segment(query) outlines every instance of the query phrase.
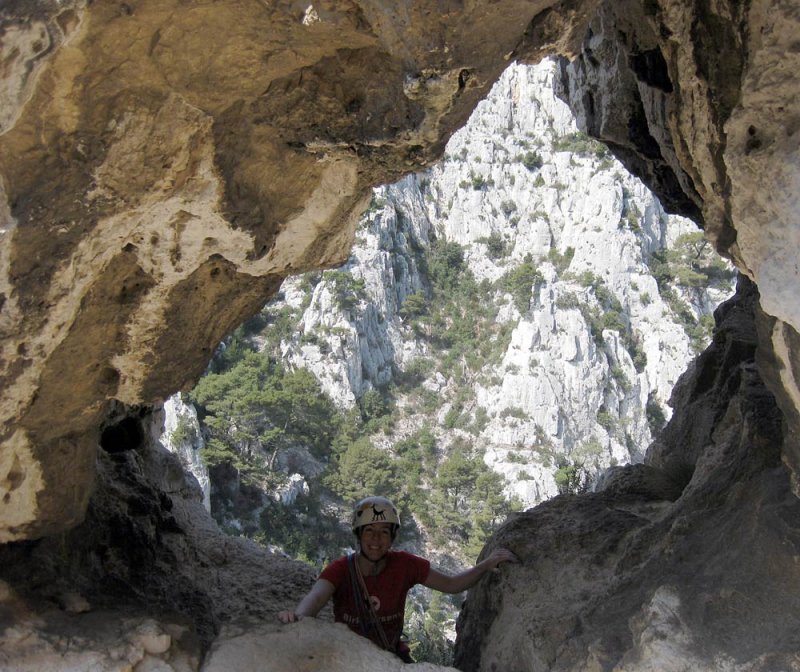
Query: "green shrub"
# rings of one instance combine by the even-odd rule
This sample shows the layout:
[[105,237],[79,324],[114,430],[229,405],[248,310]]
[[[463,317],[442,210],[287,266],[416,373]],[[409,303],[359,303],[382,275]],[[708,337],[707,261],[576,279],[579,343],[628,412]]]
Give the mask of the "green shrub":
[[487,180],[481,175],[472,175],[471,180],[471,185],[473,190],[483,190],[488,184]]
[[502,290],[511,294],[515,307],[524,315],[529,310],[534,286],[539,282],[543,282],[543,276],[533,264],[530,257],[526,257],[525,261],[515,268],[505,273],[498,281],[499,286]]
[[403,371],[397,375],[397,383],[405,389],[413,388],[421,384],[431,373],[434,369],[432,359],[423,357],[417,357],[408,363]]
[[555,305],[558,309],[563,310],[580,309],[582,304],[578,296],[572,292],[561,292],[556,298]]
[[521,408],[517,407],[506,407],[500,414],[501,418],[513,417],[519,419],[528,420],[530,416]]
[[323,275],[323,281],[331,283],[333,293],[336,303],[340,310],[346,311],[350,311],[359,305],[359,303],[366,300],[367,296],[365,289],[365,281],[361,278],[356,278],[351,274],[345,271],[339,270],[333,270],[331,271],[325,271]]
[[428,272],[433,284],[445,292],[449,292],[459,285],[464,273],[468,271],[464,259],[463,247],[455,241],[443,241],[435,240],[431,246],[427,262]]
[[647,420],[651,433],[654,437],[657,436],[666,424],[666,417],[654,393],[651,392],[648,397],[646,408],[646,414]]
[[571,463],[560,465],[553,476],[560,494],[577,494],[585,491],[588,477],[584,470],[582,465]]
[[517,207],[515,201],[507,200],[502,202],[500,207],[502,211],[507,217],[511,215],[515,210],[516,212]]
[[578,131],[561,137],[555,138],[553,142],[553,151],[558,152],[571,152],[581,156],[593,156],[601,159],[607,157],[608,151],[606,146],[591,138],[583,132]]
[[490,420],[486,408],[479,406],[475,411],[473,423],[469,430],[473,434],[477,436],[484,431]]
[[614,366],[611,370],[611,377],[623,391],[627,393],[631,388],[631,384],[621,366]]
[[556,272],[560,274],[567,270],[574,256],[575,251],[573,247],[568,247],[562,255],[556,248],[551,248],[548,253],[547,259],[555,267]]
[[170,439],[173,446],[182,446],[186,445],[193,446],[198,439],[196,429],[194,424],[186,415],[181,415],[178,419],[175,428],[171,434]]
[[406,319],[412,319],[424,315],[428,312],[428,301],[423,290],[418,290],[413,293],[406,296],[399,311],[400,316]]
[[542,167],[543,161],[541,155],[534,151],[529,151],[524,154],[517,155],[516,160],[522,163],[526,169],[532,172]]
[[487,237],[480,238],[477,242],[485,244],[487,247],[487,255],[490,259],[495,260],[506,257],[508,255],[510,246],[509,242],[503,235],[498,232],[493,232]]
[[599,410],[596,415],[596,420],[606,431],[611,432],[615,429],[617,422],[616,418],[610,414],[607,410]]

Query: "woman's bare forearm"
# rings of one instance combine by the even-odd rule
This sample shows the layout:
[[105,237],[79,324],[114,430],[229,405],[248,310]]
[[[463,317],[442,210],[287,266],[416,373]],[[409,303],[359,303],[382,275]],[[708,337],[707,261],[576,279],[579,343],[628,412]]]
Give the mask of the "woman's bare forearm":
[[453,594],[465,591],[475,585],[485,573],[494,569],[502,562],[518,562],[517,557],[510,551],[506,549],[497,549],[487,558],[469,569],[454,575],[448,575],[431,569],[427,580],[424,585],[430,588],[443,592]]
[[293,611],[283,611],[278,613],[278,618],[285,623],[293,622],[305,617],[315,617],[322,609],[334,593],[336,587],[331,583],[324,579],[319,579],[308,593],[304,597]]

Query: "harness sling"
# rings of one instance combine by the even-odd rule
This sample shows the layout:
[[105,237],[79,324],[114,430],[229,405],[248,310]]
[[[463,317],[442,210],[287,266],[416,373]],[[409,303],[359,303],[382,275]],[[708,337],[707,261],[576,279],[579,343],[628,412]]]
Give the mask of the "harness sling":
[[359,612],[359,626],[364,636],[370,638],[370,632],[374,632],[382,648],[388,651],[392,650],[383,628],[371,602],[369,593],[358,565],[356,553],[351,553],[347,559],[352,593]]

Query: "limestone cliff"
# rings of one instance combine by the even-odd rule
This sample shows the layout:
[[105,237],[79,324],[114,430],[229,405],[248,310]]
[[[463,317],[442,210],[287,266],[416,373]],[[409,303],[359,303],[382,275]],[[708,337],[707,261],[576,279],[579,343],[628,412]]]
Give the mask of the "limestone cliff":
[[[548,60],[536,66],[511,65],[461,130],[447,144],[444,160],[432,169],[378,190],[359,224],[351,256],[337,273],[286,280],[279,296],[265,311],[268,322],[293,317],[280,352],[293,366],[310,369],[337,404],[350,407],[369,390],[395,385],[393,395],[404,416],[389,442],[399,440],[425,423],[433,427],[445,453],[451,441],[468,439],[485,450],[485,463],[508,478],[506,489],[527,508],[557,494],[556,472],[567,464],[580,465],[580,476],[591,479],[609,465],[641,461],[660,417],[670,417],[668,399],[676,379],[711,336],[701,326],[720,300],[734,291],[725,265],[711,263],[698,244],[687,247],[688,259],[672,262],[671,278],[653,262],[698,230],[689,219],[667,215],[656,198],[600,146],[578,132],[571,112],[559,97],[558,63]],[[428,273],[433,246],[457,242],[466,266],[481,287],[481,303],[492,308],[489,329],[475,316],[471,328],[489,341],[478,355],[462,352],[459,366],[448,365],[453,350],[433,341],[430,314],[439,310]],[[419,408],[420,390],[400,382],[414,370],[422,388],[438,397],[438,406]],[[709,274],[680,284],[675,277],[693,272],[690,261]],[[429,304],[421,316],[412,312],[412,301],[424,296]],[[353,300],[342,299],[342,284],[359,288]],[[714,286],[697,286],[718,273]],[[528,271],[528,281],[513,284]],[[437,329],[449,329],[445,319]]]

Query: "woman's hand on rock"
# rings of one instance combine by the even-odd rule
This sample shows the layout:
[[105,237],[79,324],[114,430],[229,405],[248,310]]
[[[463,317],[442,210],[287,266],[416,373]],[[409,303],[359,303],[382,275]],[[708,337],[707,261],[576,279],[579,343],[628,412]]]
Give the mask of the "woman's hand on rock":
[[505,548],[498,548],[493,551],[487,559],[490,569],[495,570],[501,563],[508,562],[518,563],[519,559],[513,552]]
[[302,617],[298,616],[295,612],[291,611],[282,611],[277,613],[278,620],[284,623],[290,623],[299,621]]

